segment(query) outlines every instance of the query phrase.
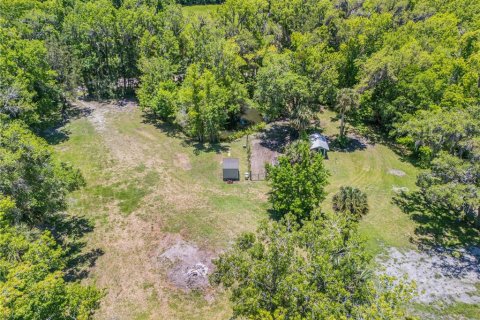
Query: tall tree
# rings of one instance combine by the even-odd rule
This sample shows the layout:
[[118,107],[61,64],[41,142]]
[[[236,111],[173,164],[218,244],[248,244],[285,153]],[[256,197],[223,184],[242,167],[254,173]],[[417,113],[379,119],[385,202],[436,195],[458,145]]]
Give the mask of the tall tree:
[[292,126],[300,132],[306,129],[313,113],[312,97],[308,78],[297,73],[292,70],[291,62],[292,56],[289,54],[274,54],[268,58],[264,66],[259,70],[257,78],[257,87],[255,93],[256,100],[259,102],[261,111],[273,121],[281,117],[286,117],[291,120]]
[[84,182],[79,172],[66,164],[58,161],[45,141],[31,133],[24,125],[18,122],[10,123],[5,123],[0,120],[0,195],[11,197],[16,203],[14,222],[27,222],[31,224],[42,223],[57,212],[66,209],[66,197],[68,193],[80,187]]
[[222,285],[231,290],[234,316],[255,319],[408,319],[403,306],[412,296],[412,287],[401,282],[394,285],[391,279],[382,279],[377,284],[369,267],[371,260],[357,234],[356,225],[348,222],[346,216],[340,215],[315,213],[309,219],[305,220],[302,228],[294,229],[277,222],[262,224],[257,235],[250,233],[240,236],[233,247],[214,261],[216,268],[210,279],[213,284]]
[[440,153],[438,157],[432,161],[431,171],[420,174],[417,180],[417,184],[421,187],[423,193],[429,201],[437,206],[446,208],[452,212],[457,214],[459,218],[470,220],[476,228],[480,229],[480,162],[479,141],[477,138],[475,154],[467,159],[461,159],[445,152]]
[[328,182],[327,179],[329,175],[323,164],[323,158],[321,154],[310,150],[310,146],[308,142],[301,141],[292,145],[286,156],[282,156],[278,158],[278,165],[267,165],[267,178],[271,187],[269,199],[272,205],[273,210],[278,216],[282,217],[288,214],[293,214],[298,221],[309,217],[313,210],[325,199],[326,193],[324,189]]
[[357,93],[353,89],[345,88],[339,91],[337,95],[337,100],[335,108],[340,114],[340,139],[345,139],[345,124],[346,116],[355,109],[359,107],[359,98]]
[[228,93],[226,89],[219,85],[214,75],[210,70],[206,69],[202,71],[196,64],[189,66],[185,80],[179,92],[179,98],[182,110],[181,111],[185,118],[185,125],[189,134],[197,139],[201,142],[207,141],[214,142],[218,141],[220,132],[226,122],[228,113],[227,105]]
[[56,74],[48,64],[47,51],[43,42],[39,40],[28,40],[22,39],[16,29],[0,27],[0,116],[4,115],[11,119],[20,119],[26,122],[31,127],[39,128],[54,124],[59,118],[59,112],[61,105],[60,87],[56,81]]
[[14,202],[0,196],[0,317],[4,319],[18,320],[23,319],[41,320],[46,319],[58,320],[69,319],[91,319],[94,311],[98,308],[100,299],[103,293],[91,286],[83,286],[75,282],[71,283],[65,281],[66,258],[63,250],[55,241],[48,231],[38,236],[25,236],[22,229],[11,226],[10,220],[14,210]]

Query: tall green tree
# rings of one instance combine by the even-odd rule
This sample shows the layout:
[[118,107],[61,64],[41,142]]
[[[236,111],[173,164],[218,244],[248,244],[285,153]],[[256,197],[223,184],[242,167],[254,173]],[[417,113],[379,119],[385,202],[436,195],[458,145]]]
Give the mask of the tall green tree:
[[213,284],[222,285],[231,290],[234,317],[257,319],[408,319],[403,306],[412,296],[412,287],[401,282],[394,285],[392,279],[384,278],[376,283],[369,265],[372,258],[366,253],[363,243],[358,239],[356,225],[350,223],[344,215],[314,213],[309,219],[305,220],[302,228],[296,229],[277,222],[263,224],[256,235],[251,233],[241,235],[233,247],[214,261],[216,268],[210,279]]
[[462,159],[449,154],[445,152],[440,153],[439,156],[432,161],[431,170],[419,175],[417,182],[426,198],[433,204],[438,207],[442,207],[458,215],[459,218],[471,221],[476,228],[480,229],[480,197],[478,196],[480,192],[480,162],[479,141],[477,138],[475,154],[467,159]]
[[0,121],[0,195],[11,197],[15,201],[14,218],[15,222],[27,222],[31,224],[42,223],[57,212],[65,209],[67,194],[83,185],[84,181],[79,172],[68,165],[57,160],[46,142],[33,134],[20,122],[7,123]]
[[0,27],[0,116],[4,115],[11,119],[20,119],[32,127],[41,128],[54,123],[60,119],[61,99],[60,88],[56,80],[56,74],[48,64],[47,51],[43,42],[39,40],[26,40],[21,38],[17,29]]
[[184,116],[185,125],[189,134],[201,142],[207,141],[214,142],[218,141],[220,132],[226,122],[228,114],[227,102],[228,96],[227,89],[219,85],[214,75],[209,69],[202,70],[195,64],[189,67],[185,80],[179,92],[179,100],[181,104],[181,111]]
[[292,70],[291,61],[292,57],[291,54],[273,54],[266,60],[264,65],[258,72],[255,96],[260,106],[260,110],[271,120],[275,120],[282,117],[287,117],[291,122],[293,127],[299,131],[305,130],[308,126],[313,113],[312,97],[308,78],[297,73]]
[[69,47],[76,61],[78,61],[79,73],[82,79],[82,83],[87,89],[89,94],[97,97],[108,97],[114,95],[117,88],[118,82],[120,75],[121,61],[119,53],[120,46],[116,21],[118,13],[111,1],[105,0],[83,2],[76,0],[73,10],[66,16],[62,27],[63,31],[63,37],[65,45]]
[[26,236],[23,229],[11,226],[10,220],[12,215],[16,215],[13,201],[0,196],[0,318],[17,320],[24,319],[32,319],[36,320],[51,319],[61,320],[70,319],[91,319],[98,306],[103,293],[91,286],[82,286],[76,282],[65,282],[65,276],[66,260],[65,253],[52,237],[48,231],[38,236]]
[[276,215],[282,217],[288,214],[293,214],[298,221],[309,217],[313,210],[319,206],[326,196],[325,188],[329,174],[324,165],[323,160],[323,156],[319,153],[310,150],[310,146],[308,142],[302,141],[292,145],[286,156],[279,156],[277,165],[267,165],[267,179],[271,187],[269,198],[272,208]]

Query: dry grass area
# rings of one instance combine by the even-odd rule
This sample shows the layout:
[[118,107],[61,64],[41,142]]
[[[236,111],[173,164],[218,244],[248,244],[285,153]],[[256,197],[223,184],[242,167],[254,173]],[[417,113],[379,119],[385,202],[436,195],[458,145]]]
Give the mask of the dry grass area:
[[[205,275],[197,270],[199,263],[211,269],[210,260],[226,247],[239,232],[256,229],[258,220],[265,216],[265,194],[267,189],[264,183],[240,182],[229,186],[221,180],[221,159],[229,153],[233,156],[241,158],[242,166],[246,166],[246,156],[241,142],[218,146],[203,146],[186,143],[184,137],[166,128],[158,128],[144,119],[140,110],[133,103],[117,104],[78,102],[80,107],[88,110],[87,116],[73,121],[63,130],[70,132],[69,139],[57,145],[61,158],[79,168],[87,179],[87,187],[74,194],[70,211],[94,221],[95,229],[88,237],[88,249],[100,249],[105,253],[97,259],[87,280],[107,290],[107,294],[97,315],[97,319],[223,319],[228,318],[231,312],[225,294],[205,286],[205,281],[193,278]],[[203,291],[194,290],[197,282],[202,284]],[[181,278],[188,273],[188,278]]]
[[[200,145],[188,142],[183,135],[165,125],[149,122],[134,103],[112,103],[78,102],[85,115],[69,123],[63,130],[69,138],[56,145],[59,157],[80,169],[86,178],[87,186],[72,196],[70,210],[72,214],[85,217],[94,223],[94,231],[88,234],[86,251],[103,252],[89,269],[90,273],[85,280],[107,290],[96,319],[228,319],[232,315],[227,295],[222,291],[209,287],[205,277],[212,268],[211,259],[228,247],[235,236],[243,231],[255,230],[260,220],[266,217],[268,187],[265,182],[242,181],[231,185],[222,182],[221,163],[223,156],[240,157],[241,173],[247,171],[247,163],[244,140],[222,145]],[[359,141],[351,149],[331,151],[326,165],[331,174],[328,197],[323,206],[325,210],[330,210],[332,196],[343,185],[356,186],[367,192],[371,211],[361,222],[361,230],[372,253],[379,253],[391,247],[407,250],[416,249],[411,240],[416,238],[416,224],[391,200],[399,190],[413,190],[418,170],[383,144],[353,135]],[[321,117],[322,132],[332,140],[339,131],[334,113],[326,111]],[[276,156],[275,146],[264,144],[259,148],[262,162]],[[440,317],[449,314],[463,314],[464,305],[455,304],[441,310]],[[416,309],[426,308],[425,314],[437,314],[430,307],[422,305]],[[469,312],[476,313],[476,308],[469,307]],[[260,145],[259,139],[253,141]]]

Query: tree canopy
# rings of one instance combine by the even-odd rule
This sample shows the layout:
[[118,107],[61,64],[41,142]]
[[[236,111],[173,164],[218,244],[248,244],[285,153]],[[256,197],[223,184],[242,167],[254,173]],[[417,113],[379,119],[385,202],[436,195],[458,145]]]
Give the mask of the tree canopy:
[[278,157],[278,164],[267,166],[267,178],[271,187],[269,200],[272,205],[272,209],[277,216],[282,217],[288,214],[292,214],[299,220],[308,218],[313,211],[326,198],[325,186],[327,186],[329,173],[324,167],[323,156],[319,153],[315,151],[311,151],[309,143],[305,141],[301,141],[292,145],[285,156]]
[[220,284],[232,290],[231,299],[233,303],[234,316],[258,319],[349,319],[402,319],[407,317],[401,306],[411,297],[412,287],[401,283],[395,286],[390,278],[382,278],[377,284],[369,267],[371,257],[365,252],[363,244],[358,238],[355,225],[350,223],[346,216],[316,212],[303,222],[303,227],[291,229],[287,225],[277,222],[264,224],[256,234],[248,233],[239,237],[231,250],[223,254],[215,261],[216,269],[210,279],[215,284]]

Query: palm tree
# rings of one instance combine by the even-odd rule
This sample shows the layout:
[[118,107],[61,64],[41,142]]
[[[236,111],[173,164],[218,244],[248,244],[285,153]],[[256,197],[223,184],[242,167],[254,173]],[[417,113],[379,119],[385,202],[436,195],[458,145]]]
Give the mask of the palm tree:
[[350,88],[345,88],[338,91],[337,97],[336,110],[340,113],[341,117],[340,132],[340,138],[343,139],[345,135],[345,118],[347,114],[359,106],[359,100],[358,95],[356,91]]
[[310,108],[306,104],[302,104],[292,111],[290,122],[293,128],[297,130],[300,134],[301,133],[307,129],[310,124],[311,119],[313,118],[314,114]]
[[344,186],[346,187],[341,187],[339,192],[334,195],[332,203],[333,209],[334,211],[348,214],[352,215],[353,219],[358,221],[363,216],[367,214],[369,210],[367,195],[359,189],[348,186]]

